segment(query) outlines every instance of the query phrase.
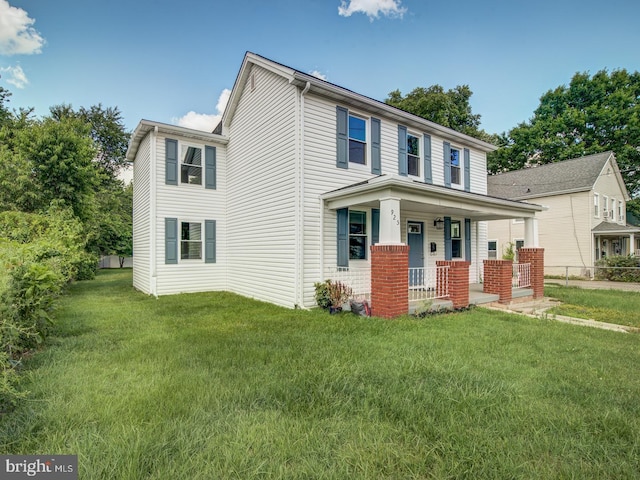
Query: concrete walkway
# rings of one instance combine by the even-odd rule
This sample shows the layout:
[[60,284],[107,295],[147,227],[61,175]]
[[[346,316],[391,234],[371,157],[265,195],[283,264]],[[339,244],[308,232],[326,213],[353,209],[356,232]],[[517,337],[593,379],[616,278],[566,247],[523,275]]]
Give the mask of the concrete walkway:
[[493,303],[481,306],[493,310],[506,311],[523,315],[533,318],[553,320],[571,324],[596,328],[624,333],[640,333],[640,329],[633,327],[596,321],[589,319],[584,319],[554,314],[547,314],[548,310],[562,303],[556,299],[545,297],[541,299],[519,302],[513,302],[509,305],[505,305],[498,303]]
[[[603,280],[568,280],[568,286],[578,287],[586,289],[610,289],[626,291],[633,291],[640,292],[640,283],[619,282],[615,282]],[[544,280],[545,284],[558,284],[563,286],[567,285],[567,280],[563,279],[551,279],[545,278]]]

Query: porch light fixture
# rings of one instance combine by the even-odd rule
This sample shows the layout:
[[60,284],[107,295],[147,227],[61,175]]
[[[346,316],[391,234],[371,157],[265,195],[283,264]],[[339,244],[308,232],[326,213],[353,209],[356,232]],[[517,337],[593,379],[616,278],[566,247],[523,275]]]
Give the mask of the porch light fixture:
[[444,221],[441,217],[437,217],[434,221],[434,226],[436,229],[437,230],[442,230],[444,226]]

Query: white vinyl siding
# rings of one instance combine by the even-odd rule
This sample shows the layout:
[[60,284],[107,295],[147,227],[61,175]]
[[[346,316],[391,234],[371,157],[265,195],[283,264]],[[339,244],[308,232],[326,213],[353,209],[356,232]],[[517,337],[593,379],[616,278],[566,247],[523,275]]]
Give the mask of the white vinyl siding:
[[[157,190],[156,195],[156,235],[157,295],[178,293],[223,290],[227,290],[226,275],[226,262],[227,256],[224,248],[227,223],[225,219],[226,169],[226,146],[218,144],[200,142],[192,139],[184,139],[177,136],[169,137],[188,144],[198,144],[203,146],[208,145],[216,147],[217,169],[217,190],[207,189],[203,186],[165,185],[165,135],[158,135],[156,143],[157,168],[156,173]],[[203,225],[205,220],[216,220],[217,260],[215,264],[205,263],[204,259],[198,260],[178,260],[178,264],[165,264],[165,218],[178,218],[178,236],[180,236],[180,222],[197,222]]]
[[[298,186],[296,179],[296,101],[297,89],[280,76],[254,65],[250,77],[254,79],[253,91],[248,85],[244,88],[229,129],[227,218],[229,223],[226,240],[229,258],[228,286],[230,290],[243,295],[290,307],[295,306],[297,249],[296,244],[296,194]],[[335,108],[334,104],[332,160],[332,168],[335,169]]]
[[133,188],[133,286],[144,293],[152,293],[151,280],[151,219],[152,215],[151,202],[151,174],[150,137],[149,133],[140,144],[133,166],[135,180]]
[[[305,196],[304,211],[304,305],[310,307],[315,305],[313,283],[325,277],[328,269],[337,265],[336,229],[336,211],[325,211],[323,219],[319,219],[321,204],[319,198],[322,194],[375,177],[368,169],[349,168],[348,170],[336,168],[336,103],[309,93],[305,96],[304,107],[304,192]],[[374,113],[373,117],[381,119],[381,170],[383,175],[398,175],[398,122]],[[444,243],[442,231],[435,231],[433,224],[434,216],[402,211],[402,222],[409,220],[424,221],[426,233],[431,241],[437,242],[437,253],[428,257],[428,263],[435,267],[435,259],[444,259]],[[471,192],[486,194],[486,155],[470,147],[471,177]],[[443,138],[431,133],[431,153],[433,184],[444,185]],[[486,258],[486,222],[479,222],[480,241],[484,237],[485,243],[478,247],[476,235],[476,223],[472,221],[472,264],[469,275],[472,282],[479,274],[478,259]],[[350,268],[369,269],[368,254],[367,260],[350,262]],[[424,131],[412,125],[408,130],[413,135]],[[420,168],[420,177],[424,176],[424,164],[421,157]],[[461,180],[464,180],[464,168],[461,164]],[[371,210],[353,206],[351,210]],[[321,224],[325,233],[321,238]],[[421,138],[420,149],[424,145]],[[429,252],[425,250],[427,259]]]

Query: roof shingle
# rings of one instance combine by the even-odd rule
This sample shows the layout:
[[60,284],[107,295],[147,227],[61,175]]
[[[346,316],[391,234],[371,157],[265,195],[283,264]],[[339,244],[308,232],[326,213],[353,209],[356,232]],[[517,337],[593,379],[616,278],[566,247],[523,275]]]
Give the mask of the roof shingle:
[[542,165],[530,168],[487,176],[488,195],[515,200],[547,196],[572,191],[590,190],[596,181],[608,159],[614,154],[610,151],[605,152],[559,162]]

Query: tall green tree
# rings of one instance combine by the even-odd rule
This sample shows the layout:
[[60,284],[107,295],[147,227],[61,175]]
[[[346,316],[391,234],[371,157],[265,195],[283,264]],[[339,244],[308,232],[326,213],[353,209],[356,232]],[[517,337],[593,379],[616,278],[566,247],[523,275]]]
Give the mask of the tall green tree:
[[468,85],[457,86],[447,91],[440,85],[434,85],[427,88],[421,87],[416,88],[404,96],[397,90],[390,92],[385,103],[457,131],[492,143],[498,139],[494,136],[490,135],[480,128],[480,115],[473,113],[469,102],[473,93]]
[[47,118],[37,121],[29,121],[23,124],[15,123],[11,129],[3,129],[4,144],[0,151],[0,204],[3,208],[29,212],[46,212],[54,200],[61,201],[72,209],[75,215],[82,220],[87,219],[89,211],[88,206],[99,183],[98,170],[92,161],[95,156],[95,151],[86,126],[78,120],[70,119],[60,122]]
[[130,133],[126,131],[121,113],[117,107],[103,107],[100,103],[89,108],[81,107],[76,111],[70,105],[62,104],[50,108],[52,118],[59,121],[71,118],[78,119],[89,126],[89,134],[96,149],[96,156],[94,160],[108,176],[115,177],[126,164],[126,153],[130,136]]
[[629,192],[634,195],[640,193],[640,72],[630,73],[623,69],[610,72],[602,70],[591,76],[587,73],[575,73],[568,86],[561,86],[547,92],[541,97],[539,105],[530,121],[521,123],[501,138],[500,148],[488,156],[488,167],[491,172],[495,172],[519,169],[534,164],[544,164],[610,150],[614,152]]

